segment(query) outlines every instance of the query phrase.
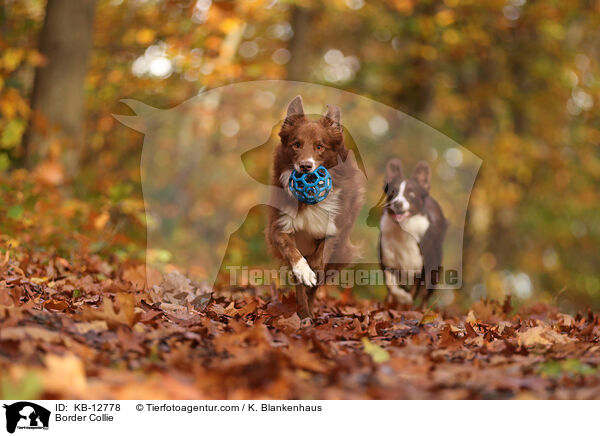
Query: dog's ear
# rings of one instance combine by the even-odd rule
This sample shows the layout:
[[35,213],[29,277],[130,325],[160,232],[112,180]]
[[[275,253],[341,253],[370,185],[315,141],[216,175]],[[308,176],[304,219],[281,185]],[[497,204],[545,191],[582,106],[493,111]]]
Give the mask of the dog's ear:
[[402,165],[400,159],[395,158],[387,162],[386,169],[384,181],[384,185],[383,189],[386,194],[389,194],[390,184],[395,177],[403,178],[403,174]]
[[413,171],[412,176],[428,193],[430,189],[430,167],[428,163],[424,161],[419,161],[416,165]]
[[327,104],[327,109],[325,113],[321,119],[322,124],[327,127],[332,127],[340,131],[341,131],[341,112],[340,108],[336,105],[331,105]]
[[298,94],[289,104],[287,110],[286,118],[285,119],[284,124],[292,124],[294,120],[304,117],[304,111],[302,97]]
[[403,174],[402,165],[400,159],[395,158],[390,160],[387,164],[386,169],[386,181],[391,181],[393,178],[398,177],[403,178]]
[[289,135],[294,124],[298,121],[304,119],[304,110],[303,106],[302,97],[298,94],[289,104],[287,110],[286,117],[281,127],[279,134],[281,141],[285,143]]

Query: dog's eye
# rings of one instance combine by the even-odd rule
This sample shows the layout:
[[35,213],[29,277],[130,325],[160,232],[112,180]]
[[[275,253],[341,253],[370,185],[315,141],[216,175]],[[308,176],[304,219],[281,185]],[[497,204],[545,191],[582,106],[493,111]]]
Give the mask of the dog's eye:
[[316,149],[319,150],[323,149],[323,145],[319,143],[319,144],[316,145]]
[[301,147],[301,144],[298,142],[294,142],[292,145],[293,147],[297,149]]

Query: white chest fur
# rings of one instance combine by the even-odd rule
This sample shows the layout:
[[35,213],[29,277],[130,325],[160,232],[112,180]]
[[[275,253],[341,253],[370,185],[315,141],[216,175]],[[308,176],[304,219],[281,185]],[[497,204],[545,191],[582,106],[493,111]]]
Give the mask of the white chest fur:
[[[301,208],[297,210],[291,210],[282,209],[277,223],[284,233],[291,233],[303,231],[318,238],[323,238],[326,236],[334,236],[337,232],[337,228],[335,224],[335,219],[340,211],[339,191],[334,188],[329,194],[326,199],[316,204]],[[282,185],[287,187],[287,181],[291,172],[287,171],[281,174]]]
[[410,234],[419,242],[420,242],[429,227],[429,220],[423,215],[413,215],[404,221],[400,223],[401,228]]
[[429,222],[425,216],[421,215],[416,215],[409,218],[400,224],[395,221],[386,211],[383,215],[381,221],[381,253],[383,265],[390,268],[413,272],[420,272],[423,267],[423,259],[420,248],[418,243],[422,238],[429,226]]

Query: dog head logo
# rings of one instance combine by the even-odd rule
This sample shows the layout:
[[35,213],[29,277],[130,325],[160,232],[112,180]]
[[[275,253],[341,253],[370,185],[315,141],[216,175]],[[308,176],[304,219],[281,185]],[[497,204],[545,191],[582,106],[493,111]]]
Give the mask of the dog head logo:
[[[166,110],[156,109],[131,99],[122,101],[134,110],[136,116],[114,115],[119,122],[145,134],[141,157],[141,179],[147,222],[147,256],[150,263],[157,257],[166,258],[192,278],[213,286],[224,264],[254,267],[269,264],[264,242],[265,214],[260,212],[265,205],[280,206],[271,202],[273,190],[282,189],[272,184],[273,154],[280,141],[282,125],[296,96],[302,96],[304,117],[340,121],[349,158],[355,160],[365,179],[365,202],[350,239],[361,248],[360,264],[378,265],[377,241],[379,236],[378,222],[375,216],[385,198],[382,188],[387,161],[398,156],[409,168],[421,160],[429,163],[432,193],[440,203],[450,225],[444,244],[445,268],[462,271],[463,230],[470,193],[481,162],[477,156],[430,127],[392,108],[355,94],[315,84],[283,81],[259,81],[234,84],[204,92],[181,105]],[[309,151],[297,146],[297,166],[317,164],[323,153],[314,145]],[[461,276],[451,288],[461,288]],[[297,101],[291,107],[296,110]]]
[[43,407],[31,402],[23,401],[8,405],[4,405],[6,418],[6,428],[9,433],[14,433],[16,429],[48,429],[50,416],[50,411]]

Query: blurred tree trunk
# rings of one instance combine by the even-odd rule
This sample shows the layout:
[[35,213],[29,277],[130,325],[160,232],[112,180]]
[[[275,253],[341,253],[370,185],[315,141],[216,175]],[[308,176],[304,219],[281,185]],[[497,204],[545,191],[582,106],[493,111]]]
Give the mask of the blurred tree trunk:
[[287,77],[289,80],[304,81],[308,81],[310,77],[309,59],[311,54],[310,39],[311,32],[313,29],[312,22],[315,15],[315,11],[311,9],[297,6],[294,6],[292,10],[291,23],[294,34],[290,42],[289,48],[291,55],[291,59],[287,66]]
[[33,116],[25,142],[26,164],[31,168],[48,156],[54,143],[59,140],[61,159],[68,174],[72,174],[78,169],[79,159],[84,142],[84,82],[87,69],[87,63],[92,44],[93,23],[96,0],[48,0],[44,25],[40,35],[39,49],[46,59],[45,65],[39,67],[36,71],[32,96]]

